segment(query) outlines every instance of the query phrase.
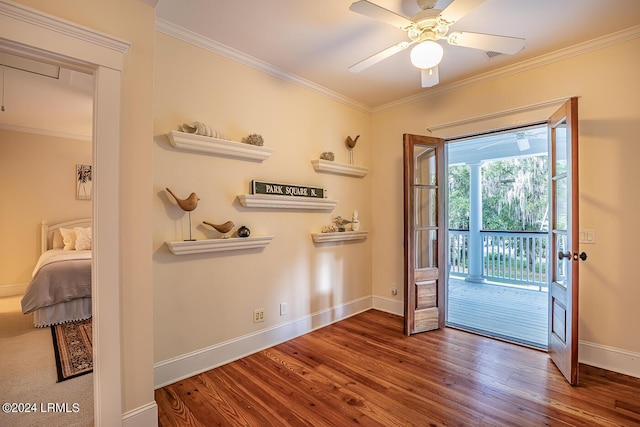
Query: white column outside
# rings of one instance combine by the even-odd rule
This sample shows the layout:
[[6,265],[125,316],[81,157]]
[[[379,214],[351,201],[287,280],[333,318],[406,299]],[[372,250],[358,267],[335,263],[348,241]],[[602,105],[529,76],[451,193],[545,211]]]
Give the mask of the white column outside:
[[480,283],[484,282],[482,263],[482,254],[483,246],[482,237],[480,233],[482,229],[482,183],[481,162],[474,164],[469,164],[470,170],[470,208],[469,227],[468,258],[469,268],[468,275],[465,280],[471,282],[476,282]]

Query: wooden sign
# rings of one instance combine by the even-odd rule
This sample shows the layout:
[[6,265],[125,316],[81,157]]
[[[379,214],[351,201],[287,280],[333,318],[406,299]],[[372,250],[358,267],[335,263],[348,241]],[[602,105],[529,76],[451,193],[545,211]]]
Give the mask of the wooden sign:
[[251,187],[252,194],[276,195],[296,197],[321,198],[325,198],[325,192],[324,188],[288,184],[276,183],[272,183],[253,180]]

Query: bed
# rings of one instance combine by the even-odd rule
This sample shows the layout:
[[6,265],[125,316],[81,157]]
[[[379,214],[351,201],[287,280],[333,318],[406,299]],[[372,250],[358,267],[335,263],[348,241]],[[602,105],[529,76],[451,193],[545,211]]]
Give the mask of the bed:
[[23,314],[33,314],[35,327],[43,327],[90,318],[92,313],[91,294],[91,218],[83,218],[50,225],[45,220],[41,223],[41,254],[33,271],[32,279],[21,302]]

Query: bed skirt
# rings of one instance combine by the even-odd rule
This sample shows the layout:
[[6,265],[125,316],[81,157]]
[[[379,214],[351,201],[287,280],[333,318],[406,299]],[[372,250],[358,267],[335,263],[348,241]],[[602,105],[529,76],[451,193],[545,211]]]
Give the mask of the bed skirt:
[[37,327],[47,327],[53,325],[58,324],[91,318],[92,314],[92,306],[91,297],[75,299],[67,302],[57,304],[39,309],[34,312],[34,325]]

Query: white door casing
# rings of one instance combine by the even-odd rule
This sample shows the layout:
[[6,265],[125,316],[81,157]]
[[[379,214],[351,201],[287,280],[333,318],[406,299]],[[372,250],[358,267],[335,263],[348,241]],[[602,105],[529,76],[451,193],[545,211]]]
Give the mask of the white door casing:
[[[92,292],[94,373],[94,419],[97,425],[120,425],[122,421],[122,408],[120,336],[120,219],[120,194],[119,190],[120,148],[121,71],[123,66],[124,55],[131,45],[125,41],[16,3],[5,0],[0,0],[0,48],[6,51],[55,63],[93,73],[95,83],[93,125],[93,163],[94,167],[93,230]],[[110,286],[99,286],[105,282]]]

